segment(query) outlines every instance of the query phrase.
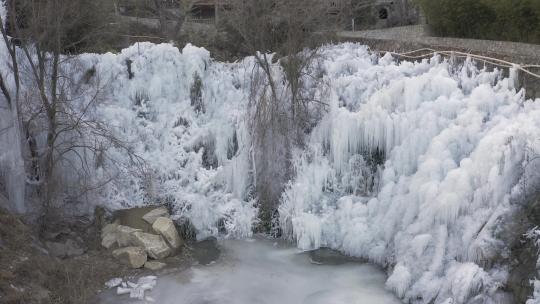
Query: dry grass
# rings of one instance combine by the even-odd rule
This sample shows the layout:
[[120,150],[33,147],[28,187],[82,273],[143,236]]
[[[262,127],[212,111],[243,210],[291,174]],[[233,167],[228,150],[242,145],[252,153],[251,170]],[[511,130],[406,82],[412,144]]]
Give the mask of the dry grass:
[[32,304],[36,303],[73,304],[93,303],[94,297],[103,286],[104,282],[113,277],[128,274],[128,269],[116,262],[106,251],[92,250],[81,256],[67,259],[60,259],[47,255],[42,248],[41,243],[28,226],[16,217],[0,209],[0,303],[11,304]]

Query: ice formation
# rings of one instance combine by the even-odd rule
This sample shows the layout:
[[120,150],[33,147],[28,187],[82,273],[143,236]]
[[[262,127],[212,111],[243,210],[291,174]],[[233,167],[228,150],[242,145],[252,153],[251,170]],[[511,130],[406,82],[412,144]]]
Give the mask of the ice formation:
[[[295,154],[295,177],[284,192],[280,209],[281,223],[287,235],[298,241],[299,248],[307,249],[326,246],[391,267],[386,285],[406,301],[425,303],[467,303],[471,301],[491,301],[507,278],[507,268],[503,265],[485,266],[508,249],[496,236],[502,216],[514,210],[527,188],[536,184],[534,165],[528,166],[528,160],[539,152],[540,124],[540,103],[523,98],[523,91],[515,90],[513,78],[503,78],[499,71],[480,70],[468,60],[459,70],[437,57],[419,63],[395,62],[389,55],[378,59],[368,54],[364,48],[346,44],[327,49],[326,76],[330,84],[330,111],[311,135],[308,148]],[[524,184],[526,176],[530,186]]]
[[117,295],[129,294],[129,297],[133,299],[144,300],[147,302],[155,302],[153,298],[148,296],[145,296],[145,292],[152,290],[156,286],[157,282],[157,276],[144,276],[146,277],[141,277],[137,280],[137,284],[130,281],[122,281],[121,279],[119,284],[116,280],[114,283],[118,285],[112,287],[117,287]]
[[104,283],[107,288],[112,288],[117,287],[122,284],[123,280],[122,278],[113,278]]
[[[108,83],[105,94],[107,101],[96,107],[96,116],[114,126],[117,136],[128,143],[133,152],[145,160],[146,175],[138,173],[131,167],[119,167],[120,177],[103,191],[110,208],[117,208],[158,202],[171,204],[176,218],[187,218],[195,228],[200,238],[218,234],[218,221],[231,237],[250,237],[257,211],[248,191],[249,181],[249,133],[245,125],[246,94],[244,73],[250,64],[249,60],[233,64],[214,63],[206,50],[188,45],[181,51],[169,44],[140,43],[117,54],[98,55],[92,54],[81,55],[81,71],[95,68],[103,83]],[[120,148],[111,159],[121,162],[126,155]],[[129,61],[132,75],[128,74],[126,62]]]
[[[391,267],[386,286],[406,301],[445,303],[463,303],[494,298],[508,276],[505,265],[484,266],[506,249],[496,235],[500,218],[514,209],[524,191],[525,178],[534,185],[534,167],[526,163],[539,152],[540,127],[540,104],[524,98],[523,91],[516,90],[513,78],[504,78],[501,71],[481,70],[468,60],[459,69],[438,57],[417,63],[397,62],[389,56],[379,58],[355,43],[324,47],[321,65],[327,87],[319,89],[326,94],[329,110],[309,136],[306,149],[294,154],[295,176],[284,192],[280,209],[280,221],[285,234],[297,241],[299,248],[306,250],[326,246]],[[249,58],[239,63],[225,64],[212,61],[206,51],[188,45],[181,53],[170,45],[139,44],[116,55],[88,55],[86,66],[95,65],[101,76],[110,73],[115,77],[109,93],[112,101],[98,109],[101,116],[120,127],[122,134],[149,163],[159,183],[152,186],[159,197],[170,199],[178,215],[189,218],[201,237],[217,233],[220,220],[230,236],[240,237],[249,235],[257,212],[249,195],[250,177],[250,135],[246,121],[248,78],[253,63]],[[142,178],[128,180],[112,191],[111,202],[129,204],[148,200],[141,191]],[[200,93],[195,94],[204,109],[193,105],[193,89],[198,76],[202,85]],[[133,79],[129,80],[124,62],[129,58],[132,62]],[[237,140],[237,151],[231,155],[231,144]]]
[[[2,109],[7,106],[4,101],[0,99],[0,143],[11,143],[9,149],[0,147],[0,176],[4,178],[6,182],[6,188],[10,204],[7,206],[12,212],[22,213],[27,211],[25,203],[25,187],[26,179],[24,169],[24,161],[22,156],[20,128],[11,128],[18,125],[16,107],[12,107],[10,111]],[[4,76],[8,76],[3,67],[3,55],[8,53],[3,42],[0,45],[0,72]],[[6,20],[6,10],[3,1],[0,1],[0,14],[1,20]],[[6,81],[12,79],[7,77]]]

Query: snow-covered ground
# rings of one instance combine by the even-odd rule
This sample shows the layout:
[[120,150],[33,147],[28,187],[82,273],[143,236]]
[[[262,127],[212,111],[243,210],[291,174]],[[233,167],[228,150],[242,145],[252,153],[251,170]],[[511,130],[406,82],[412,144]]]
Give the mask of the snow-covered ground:
[[[145,294],[157,304],[191,304],[202,303],[245,304],[261,303],[350,304],[394,304],[401,303],[393,294],[384,289],[385,274],[379,269],[368,264],[347,263],[340,265],[318,265],[310,263],[309,256],[283,242],[258,238],[247,240],[226,240],[220,243],[223,255],[216,263],[205,266],[196,266],[179,273],[158,278],[156,287]],[[114,295],[114,290],[103,295],[101,304],[151,303],[130,299],[127,295],[121,296]]]

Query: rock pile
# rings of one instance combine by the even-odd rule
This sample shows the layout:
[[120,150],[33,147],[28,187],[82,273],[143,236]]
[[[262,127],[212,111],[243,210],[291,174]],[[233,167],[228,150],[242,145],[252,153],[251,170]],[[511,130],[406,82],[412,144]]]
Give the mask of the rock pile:
[[[123,222],[134,223],[140,223],[135,227],[123,225],[122,220],[118,220],[103,227],[101,233],[101,242],[102,246],[108,249],[114,249],[112,253],[115,258],[132,268],[139,268],[144,267],[148,269],[155,270],[165,267],[164,263],[153,261],[149,261],[149,258],[156,260],[160,260],[170,256],[178,252],[183,245],[183,241],[179,235],[174,223],[170,218],[168,210],[164,207],[158,207],[152,209],[137,219],[131,218]],[[130,215],[132,218],[134,213],[137,218],[140,212],[146,209],[138,209]],[[124,218],[130,211],[123,211]]]

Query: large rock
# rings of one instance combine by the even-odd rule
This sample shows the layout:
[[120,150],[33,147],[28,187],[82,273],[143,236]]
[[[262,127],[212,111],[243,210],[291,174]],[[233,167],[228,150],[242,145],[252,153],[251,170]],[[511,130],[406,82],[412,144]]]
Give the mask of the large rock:
[[116,233],[117,229],[119,225],[115,223],[105,225],[101,230],[101,233],[102,237],[107,234],[114,233]]
[[108,249],[112,248],[116,243],[117,245],[117,232],[118,224],[109,224],[102,228],[101,234],[102,240],[101,242],[102,246]]
[[157,207],[147,207],[135,208],[119,210],[115,211],[114,218],[118,221],[120,225],[127,226],[138,229],[142,230],[143,232],[152,233],[152,229],[151,225],[141,218],[149,212],[155,209]]
[[122,225],[118,225],[116,229],[116,240],[119,246],[119,247],[123,247],[135,245],[136,243],[134,240],[133,234],[136,232],[140,232],[143,230]]
[[168,246],[165,240],[159,235],[152,234],[143,232],[135,232],[131,235],[133,236],[133,241],[139,246],[143,247],[151,258],[156,259],[162,259],[168,257],[172,253],[172,249]]
[[168,218],[170,215],[166,207],[159,207],[155,209],[154,209],[143,216],[142,219],[151,225],[153,225],[156,220],[160,217],[164,217]]
[[112,252],[113,256],[123,263],[133,268],[141,268],[147,261],[147,254],[144,248],[140,247],[126,247],[117,249]]
[[179,235],[173,222],[170,218],[162,217],[158,217],[155,221],[152,226],[153,230],[157,233],[163,236],[168,243],[172,248],[176,249],[180,248],[183,244],[183,242]]
[[110,249],[116,245],[117,243],[116,233],[110,233],[108,234],[107,234],[102,237],[101,244],[104,248],[109,249]]

